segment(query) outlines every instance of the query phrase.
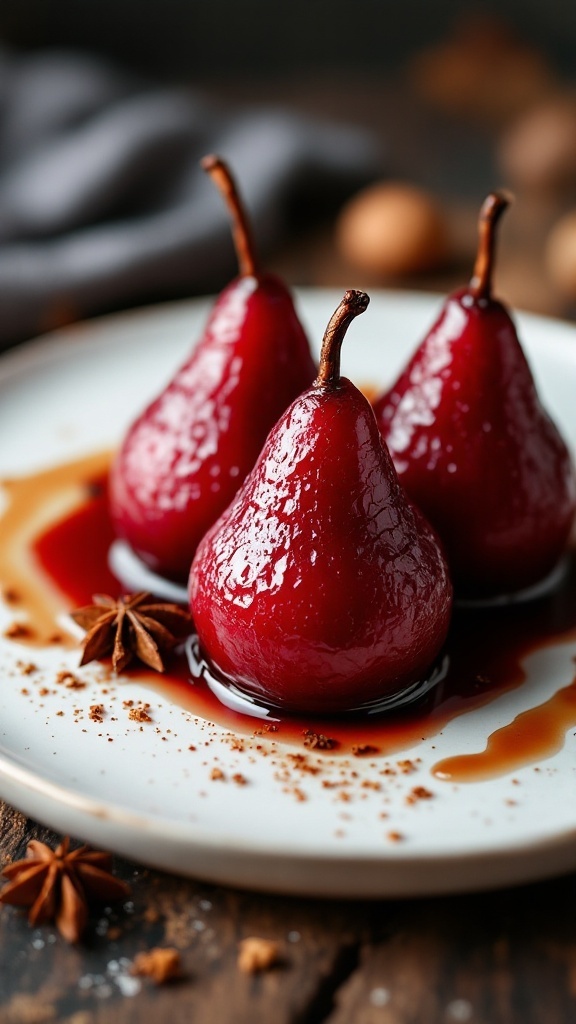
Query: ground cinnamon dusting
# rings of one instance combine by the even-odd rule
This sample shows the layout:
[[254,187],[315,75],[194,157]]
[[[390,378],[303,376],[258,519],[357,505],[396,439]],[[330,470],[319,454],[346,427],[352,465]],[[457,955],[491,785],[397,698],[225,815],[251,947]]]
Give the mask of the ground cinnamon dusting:
[[137,707],[129,709],[128,717],[130,720],[138,722],[152,722],[152,719],[150,715],[147,711],[145,707]]
[[247,937],[239,942],[239,952],[237,962],[238,969],[244,974],[253,974],[267,970],[276,965],[280,962],[280,948],[278,942],[258,937]]
[[404,838],[403,834],[399,832],[395,831],[388,831],[387,836],[388,840],[392,842],[401,842]]
[[100,704],[90,705],[89,716],[90,720],[94,722],[101,723],[103,722],[103,716],[105,712],[104,706]]
[[413,804],[420,800],[427,799],[431,799],[434,795],[431,791],[422,786],[417,786],[412,788],[412,789],[405,799],[408,804]]
[[339,744],[337,740],[320,733],[317,733],[310,729],[306,729],[303,734],[303,745],[309,749],[328,750],[335,749]]
[[181,966],[180,953],[173,947],[157,947],[148,951],[142,952],[135,957],[131,971],[132,975],[150,977],[158,986],[174,979],[181,977]]
[[362,756],[376,755],[380,752],[378,747],[372,745],[367,743],[362,743],[360,744],[354,744],[351,749],[352,754],[357,757]]
[[291,791],[294,796],[298,802],[305,802],[307,799],[307,797],[303,790],[298,787],[294,787]]
[[35,634],[33,629],[27,624],[19,622],[12,622],[4,631],[4,637],[8,639],[18,640],[21,639],[29,639],[33,638]]
[[56,676],[56,683],[64,686],[69,689],[74,689],[76,690],[85,688],[86,683],[71,672],[67,671],[59,671]]
[[38,666],[30,661],[26,663],[19,661],[17,663],[17,667],[21,675],[28,676],[33,674],[38,671]]

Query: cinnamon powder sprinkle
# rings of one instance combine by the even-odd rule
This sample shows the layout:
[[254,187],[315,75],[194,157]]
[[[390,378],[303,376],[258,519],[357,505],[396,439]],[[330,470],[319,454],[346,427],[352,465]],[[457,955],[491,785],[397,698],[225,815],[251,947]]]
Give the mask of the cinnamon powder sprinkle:
[[76,690],[85,688],[86,683],[69,671],[59,671],[56,676],[56,683],[64,686],[67,688]]
[[320,733],[317,733],[310,729],[306,729],[303,734],[303,745],[309,749],[328,750],[334,749],[340,745],[337,740]]
[[241,752],[245,750],[245,743],[243,738],[235,736],[232,736],[229,741],[230,748],[234,751],[241,751]]
[[406,802],[409,804],[413,804],[420,800],[433,798],[434,794],[429,790],[422,786],[415,786],[406,797]]
[[224,773],[219,767],[214,767],[210,774],[210,779],[214,781],[220,781],[225,779]]
[[158,985],[163,984],[177,978],[181,977],[181,966],[180,953],[173,947],[157,947],[147,951],[139,953],[134,960],[131,971],[132,975],[148,977]]
[[21,675],[26,676],[32,675],[38,671],[38,666],[31,662],[27,663],[21,662],[17,662],[17,667]]
[[373,745],[366,743],[360,744],[354,744],[351,749],[352,754],[357,757],[362,756],[376,755],[380,752],[379,748]]
[[132,708],[129,710],[128,717],[130,720],[138,722],[153,722],[151,717],[144,707],[138,707],[136,708]]
[[100,704],[90,705],[89,716],[90,720],[94,722],[101,723],[103,722],[103,716],[105,712],[104,706]]
[[307,797],[303,790],[302,791],[299,787],[295,787],[289,790],[298,802],[305,802],[307,799]]
[[19,622],[12,622],[4,631],[4,637],[8,639],[18,640],[19,639],[30,639],[35,636],[35,632],[30,626],[25,623]]

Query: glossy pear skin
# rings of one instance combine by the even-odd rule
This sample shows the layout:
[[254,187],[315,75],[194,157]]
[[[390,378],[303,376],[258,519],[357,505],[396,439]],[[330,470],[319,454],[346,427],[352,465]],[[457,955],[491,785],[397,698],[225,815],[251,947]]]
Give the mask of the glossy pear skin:
[[399,692],[426,675],[445,639],[450,615],[452,590],[443,556],[434,533],[406,498],[382,441],[370,404],[345,377],[336,388],[314,386],[295,401],[270,434],[256,466],[231,505],[201,543],[192,566],[189,587],[191,608],[201,645],[215,667],[264,703],[290,711],[330,714],[350,710]]
[[199,345],[159,397],[138,417],[127,433],[111,471],[110,491],[112,516],[117,534],[126,540],[139,557],[157,573],[185,582],[197,544],[230,502],[254,464],[270,429],[298,393],[311,384],[316,372],[304,331],[297,317],[290,294],[281,281],[271,274],[244,275],[234,280],[218,297]]
[[449,298],[434,326],[392,388],[375,405],[376,416],[404,487],[438,532],[444,544],[457,593],[474,596],[507,594],[539,582],[553,570],[566,547],[576,507],[574,473],[569,454],[560,434],[539,401],[533,378],[506,307],[490,297],[474,297],[467,288]]

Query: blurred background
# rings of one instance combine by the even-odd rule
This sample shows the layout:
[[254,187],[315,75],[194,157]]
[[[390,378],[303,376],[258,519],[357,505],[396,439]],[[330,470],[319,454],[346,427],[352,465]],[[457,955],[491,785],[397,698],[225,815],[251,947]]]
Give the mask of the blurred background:
[[277,5],[251,0],[2,0],[0,7],[0,345],[5,347],[53,327],[97,314],[219,289],[235,268],[225,211],[197,166],[201,154],[216,149],[231,161],[252,214],[263,258],[294,285],[416,288],[443,292],[468,280],[474,257],[478,210],[488,190],[508,188],[516,198],[501,227],[496,292],[512,306],[572,318],[576,309],[576,9],[573,0],[502,0],[490,3],[355,0],[355,4],[310,0]]

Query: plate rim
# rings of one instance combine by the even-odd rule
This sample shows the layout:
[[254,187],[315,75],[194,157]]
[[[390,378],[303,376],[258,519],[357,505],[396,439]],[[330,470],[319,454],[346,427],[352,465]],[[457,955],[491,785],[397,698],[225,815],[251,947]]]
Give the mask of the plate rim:
[[[31,793],[56,805],[56,817],[66,825],[70,811],[79,813],[84,837],[91,841],[109,838],[116,852],[134,859],[133,838],[136,830],[139,838],[158,836],[158,822],[162,823],[163,856],[154,855],[157,844],[137,858],[141,863],[187,877],[201,878],[208,882],[286,894],[348,899],[369,898],[417,898],[486,890],[524,884],[576,871],[576,825],[550,836],[522,843],[521,849],[511,846],[464,852],[409,853],[390,847],[377,854],[364,854],[359,851],[284,851],[253,840],[225,843],[222,837],[190,836],[184,824],[130,811],[110,802],[104,803],[48,780],[44,780],[0,755],[0,779],[12,781],[24,798],[21,805],[25,811],[53,828],[55,819],[50,810],[46,819],[37,809],[33,799],[27,801],[26,794]],[[191,852],[202,857],[222,854],[224,844],[226,856],[232,855],[235,864],[234,877],[221,880],[225,870],[218,866],[214,872],[199,868],[193,859],[189,871],[181,858]],[[303,865],[313,874],[307,881],[295,877],[278,878],[271,884],[258,880],[258,867],[264,864],[276,876],[287,862],[297,873]],[[333,883],[333,870],[347,872],[346,886]],[[432,874],[432,880],[420,882],[416,877],[422,870]],[[359,878],[349,877],[356,870],[367,873]]]

